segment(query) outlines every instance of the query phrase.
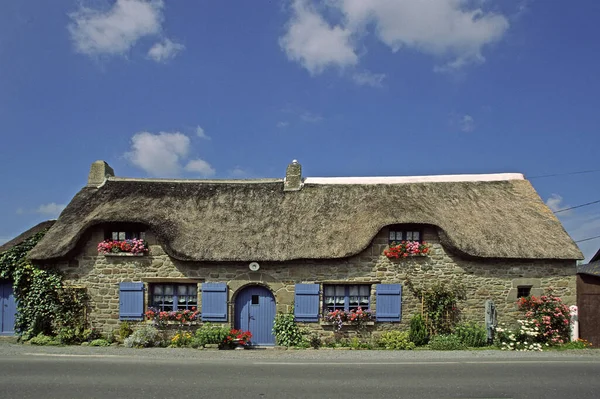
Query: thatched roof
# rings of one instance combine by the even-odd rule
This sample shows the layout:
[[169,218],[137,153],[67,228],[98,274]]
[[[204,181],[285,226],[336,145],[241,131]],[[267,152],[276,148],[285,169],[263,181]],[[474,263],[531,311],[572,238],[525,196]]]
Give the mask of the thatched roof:
[[595,276],[600,276],[600,261],[594,261],[596,262],[591,262],[587,264],[577,266],[577,274],[583,274]]
[[57,221],[53,220],[49,220],[40,223],[24,232],[18,236],[11,240],[5,243],[0,246],[0,253],[5,251],[13,247],[22,243],[33,236],[39,232],[50,228]]
[[76,195],[44,238],[30,253],[30,259],[45,260],[66,257],[88,228],[102,223],[129,222],[146,224],[155,234],[166,252],[176,259],[202,261],[282,261],[296,259],[323,259],[348,257],[364,250],[380,230],[388,225],[411,223],[437,226],[444,245],[454,252],[471,257],[547,259],[583,259],[582,254],[552,212],[543,202],[527,180],[499,175],[482,175],[478,178],[394,179],[304,179],[304,185],[297,191],[284,192],[284,179],[234,181],[133,179],[114,178],[108,174],[104,185],[85,187]]
[[600,248],[592,258],[591,257],[590,263],[598,261],[600,261]]

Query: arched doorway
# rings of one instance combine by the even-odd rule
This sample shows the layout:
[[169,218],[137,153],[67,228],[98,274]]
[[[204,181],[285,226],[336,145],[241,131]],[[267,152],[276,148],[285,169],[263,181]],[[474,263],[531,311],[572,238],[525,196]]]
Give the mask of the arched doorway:
[[274,296],[267,288],[257,285],[253,285],[243,288],[238,294],[235,301],[235,329],[249,330],[252,334],[251,345],[275,345],[275,337],[272,331],[276,310],[276,306]]

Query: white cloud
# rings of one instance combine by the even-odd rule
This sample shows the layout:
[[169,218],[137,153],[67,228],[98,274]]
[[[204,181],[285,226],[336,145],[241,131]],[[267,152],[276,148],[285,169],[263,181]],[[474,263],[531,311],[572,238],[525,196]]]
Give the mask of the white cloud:
[[468,115],[463,115],[461,119],[460,120],[459,127],[460,125],[460,130],[464,132],[471,132],[474,130],[475,126],[475,122],[473,117],[467,114]]
[[338,25],[332,26],[323,18],[311,4],[309,0],[294,0],[292,6],[292,17],[288,24],[286,33],[279,41],[280,45],[290,60],[298,62],[313,75],[321,73],[324,69],[331,66],[342,67],[354,65],[358,62],[358,57],[351,43],[351,31]]
[[323,117],[319,115],[308,112],[305,112],[300,115],[300,117],[304,122],[311,123],[315,123],[319,122],[323,120]]
[[18,208],[15,213],[19,215],[34,214],[38,214],[43,215],[47,217],[58,217],[58,216],[66,206],[66,204],[59,204],[52,202],[53,203],[44,204],[40,205],[37,209],[32,209]]
[[150,175],[156,177],[178,177],[183,171],[199,174],[203,176],[211,176],[215,174],[215,169],[213,169],[209,163],[201,159],[187,160],[190,151],[191,141],[189,137],[179,132],[161,132],[157,134],[153,134],[149,132],[141,132],[135,134],[131,140],[131,151],[124,154],[125,158],[129,160],[133,165],[138,167]]
[[546,201],[546,205],[554,212],[561,209],[565,207],[563,204],[563,197],[557,194],[553,193]]
[[207,134],[206,136],[205,130],[202,127],[198,125],[196,129],[196,135],[201,138],[208,140],[210,140],[210,138]]
[[125,154],[125,158],[129,160],[132,164],[140,168],[153,176],[177,176],[181,170],[181,161],[187,157],[190,145],[190,139],[184,134],[177,132],[172,133],[162,132],[158,134],[154,134],[147,132],[141,132],[135,134],[132,138],[132,146],[131,151]]
[[279,128],[285,128],[289,126],[289,122],[285,121],[279,121],[276,126]]
[[238,166],[232,170],[230,171],[230,175],[235,178],[243,178],[248,177],[248,172],[242,168]]
[[176,57],[181,51],[185,49],[184,45],[174,42],[167,38],[166,38],[159,42],[155,43],[148,52],[148,57],[152,59],[157,62],[165,62]]
[[106,10],[97,10],[82,6],[75,12],[68,14],[72,20],[68,27],[71,37],[78,52],[88,55],[122,55],[129,51],[142,37],[158,35],[161,31],[164,4],[162,0],[117,0],[111,8]]
[[[442,65],[435,68],[440,71],[456,70],[472,63],[485,62],[482,52],[484,47],[501,39],[509,27],[508,19],[503,15],[482,10],[486,2],[474,2],[470,0],[322,0],[317,2],[321,5],[320,14],[313,0],[294,0],[292,14],[286,34],[279,40],[290,60],[297,61],[313,75],[330,66],[347,66],[357,64],[358,58],[355,49],[358,45],[358,40],[372,33],[395,53],[407,48],[431,55],[442,61]],[[329,24],[324,15],[341,15],[337,25]]]
[[186,171],[191,172],[197,173],[201,175],[206,177],[213,176],[216,172],[214,168],[211,167],[209,163],[201,159],[196,159],[188,162],[185,168]]
[[364,71],[353,74],[352,78],[355,83],[359,85],[364,85],[374,87],[382,87],[382,82],[386,76],[385,74],[381,74],[373,73],[368,71]]
[[44,204],[39,206],[35,211],[35,213],[36,213],[48,216],[58,216],[66,206],[66,204],[57,204],[53,202],[52,203]]

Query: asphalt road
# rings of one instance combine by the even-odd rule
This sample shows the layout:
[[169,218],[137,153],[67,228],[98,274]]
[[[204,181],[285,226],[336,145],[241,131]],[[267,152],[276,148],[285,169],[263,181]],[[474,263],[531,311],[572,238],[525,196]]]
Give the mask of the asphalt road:
[[509,353],[497,351],[452,352],[328,351],[201,351],[180,349],[130,350],[122,348],[42,348],[0,345],[0,398],[263,398],[565,398],[598,398],[600,390],[600,351],[561,353]]

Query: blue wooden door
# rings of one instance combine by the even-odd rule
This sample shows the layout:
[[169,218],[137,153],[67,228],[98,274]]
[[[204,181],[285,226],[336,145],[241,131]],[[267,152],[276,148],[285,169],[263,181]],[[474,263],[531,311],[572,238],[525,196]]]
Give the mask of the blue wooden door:
[[275,300],[271,292],[267,288],[260,286],[250,286],[243,289],[237,296],[235,303],[235,328],[250,331],[252,334],[251,345],[275,345],[275,337],[272,332],[276,309]]
[[0,282],[0,335],[14,335],[14,328],[16,312],[16,303],[13,291],[12,282],[4,280]]

